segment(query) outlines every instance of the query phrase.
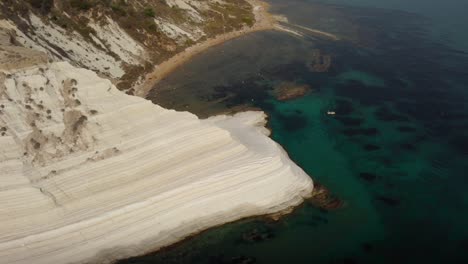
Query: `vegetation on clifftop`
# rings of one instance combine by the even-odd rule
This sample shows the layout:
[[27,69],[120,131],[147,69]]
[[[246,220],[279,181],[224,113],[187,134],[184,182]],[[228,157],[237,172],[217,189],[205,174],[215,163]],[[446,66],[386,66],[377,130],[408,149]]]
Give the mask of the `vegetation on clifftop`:
[[[253,25],[254,19],[251,5],[244,0],[226,0],[222,2],[211,0],[188,1],[184,0],[177,1],[161,0],[32,0],[1,0],[0,5],[0,18],[5,18],[13,22],[17,28],[30,38],[37,41],[36,30],[28,21],[31,13],[39,17],[44,23],[56,25],[71,34],[77,33],[90,43],[100,50],[104,50],[118,61],[122,60],[116,53],[112,52],[103,40],[105,47],[96,42],[96,32],[92,25],[96,23],[104,25],[111,19],[133,39],[145,48],[145,62],[136,65],[124,64],[126,74],[120,79],[119,87],[128,86],[133,83],[145,72],[151,70],[153,65],[159,63],[178,52],[205,39],[219,34],[236,30]],[[67,58],[68,47],[53,47],[63,49],[59,52]],[[47,46],[49,41],[46,37],[37,43]]]

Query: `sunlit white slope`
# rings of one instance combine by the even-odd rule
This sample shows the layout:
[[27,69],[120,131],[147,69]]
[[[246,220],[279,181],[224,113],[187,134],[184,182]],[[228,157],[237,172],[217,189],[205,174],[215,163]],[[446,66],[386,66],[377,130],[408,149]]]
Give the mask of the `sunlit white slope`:
[[63,62],[0,74],[0,145],[0,263],[48,264],[55,263],[111,262],[116,259],[145,253],[173,243],[204,229],[249,216],[275,213],[299,204],[312,193],[313,185],[311,179],[289,159],[280,146],[267,137],[268,131],[264,128],[265,116],[262,112],[245,112],[232,117],[222,116],[201,120],[189,113],[166,110],[146,100],[121,93],[108,81],[100,78],[93,72],[77,68]]

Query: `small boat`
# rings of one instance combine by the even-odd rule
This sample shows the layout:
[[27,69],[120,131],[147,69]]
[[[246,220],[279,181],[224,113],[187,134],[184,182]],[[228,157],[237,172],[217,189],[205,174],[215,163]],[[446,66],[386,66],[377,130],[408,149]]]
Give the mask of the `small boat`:
[[334,111],[327,111],[327,114],[330,115],[334,115],[337,113]]

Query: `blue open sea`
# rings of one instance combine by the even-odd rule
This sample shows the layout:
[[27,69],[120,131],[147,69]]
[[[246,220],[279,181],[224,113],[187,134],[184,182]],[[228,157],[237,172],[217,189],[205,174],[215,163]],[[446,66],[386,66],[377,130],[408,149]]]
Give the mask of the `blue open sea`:
[[[234,40],[208,50],[180,68],[158,85],[149,95],[150,100],[169,108],[192,111],[202,117],[238,106],[259,107],[268,113],[272,136],[306,172],[344,202],[343,208],[326,212],[307,204],[277,223],[255,219],[230,224],[209,230],[177,245],[154,254],[125,260],[120,263],[260,263],[468,263],[468,34],[465,29],[468,24],[468,1],[456,0],[324,0],[320,1],[270,0],[273,12],[287,15],[290,23],[330,32],[340,37],[339,42],[308,34],[303,38],[279,32],[260,32]],[[311,86],[311,92],[301,98],[284,102],[276,100],[272,92],[274,87],[285,82]],[[331,62],[326,69],[320,68],[328,58]],[[327,111],[334,111],[337,115],[328,115]],[[257,239],[248,239],[254,233]]]

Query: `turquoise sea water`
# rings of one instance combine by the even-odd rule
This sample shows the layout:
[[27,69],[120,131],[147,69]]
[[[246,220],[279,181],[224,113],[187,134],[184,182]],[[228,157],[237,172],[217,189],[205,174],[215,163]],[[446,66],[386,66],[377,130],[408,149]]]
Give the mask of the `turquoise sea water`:
[[[449,8],[455,17],[465,3],[435,1],[430,5],[426,2],[349,0],[311,1],[273,0],[274,11],[288,15],[291,23],[322,29],[342,37],[341,41],[335,42],[311,36],[300,38],[277,32],[265,32],[247,36],[211,49],[169,76],[150,96],[156,102],[175,109],[192,111],[204,115],[210,109],[219,110],[245,104],[261,108],[269,114],[273,137],[308,174],[328,188],[346,203],[342,209],[327,212],[306,205],[279,222],[245,221],[213,229],[160,253],[126,260],[121,263],[468,263],[468,145],[468,56],[463,50],[464,33],[455,28],[450,37],[434,33],[434,27],[444,28],[436,11]],[[273,87],[285,81],[310,85],[313,91],[303,98],[280,103],[272,95]],[[332,58],[331,67],[325,72],[315,72],[309,65],[316,63],[317,51]],[[252,234],[260,234],[254,242],[245,237]],[[327,115],[327,111],[336,111],[336,116]]]

